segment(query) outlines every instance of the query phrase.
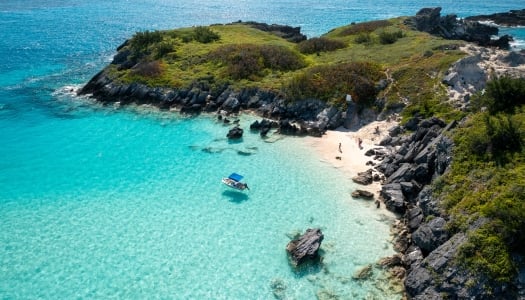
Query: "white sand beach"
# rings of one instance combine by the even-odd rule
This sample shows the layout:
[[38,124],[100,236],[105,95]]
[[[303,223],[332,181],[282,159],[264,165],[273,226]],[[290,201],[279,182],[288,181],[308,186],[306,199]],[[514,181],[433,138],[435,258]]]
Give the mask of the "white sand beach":
[[[359,173],[365,171],[373,167],[365,164],[374,159],[365,155],[368,149],[382,147],[378,144],[384,137],[388,135],[388,130],[399,123],[395,121],[376,121],[354,130],[341,127],[336,130],[327,131],[321,138],[309,137],[305,137],[305,142],[318,153],[321,160],[342,171],[344,175],[350,179]],[[365,190],[375,194],[375,199],[378,199],[381,187],[378,181],[366,186],[360,184],[359,189]],[[359,148],[359,139],[363,140]],[[339,144],[341,148],[341,153],[339,150]]]

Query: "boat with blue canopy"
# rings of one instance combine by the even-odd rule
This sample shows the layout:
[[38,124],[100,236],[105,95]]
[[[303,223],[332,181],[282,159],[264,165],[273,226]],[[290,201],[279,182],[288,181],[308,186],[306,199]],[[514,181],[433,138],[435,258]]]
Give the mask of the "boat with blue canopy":
[[241,191],[246,189],[250,190],[247,184],[240,181],[245,177],[241,175],[236,173],[232,173],[227,177],[222,178],[222,182],[226,185],[230,187]]

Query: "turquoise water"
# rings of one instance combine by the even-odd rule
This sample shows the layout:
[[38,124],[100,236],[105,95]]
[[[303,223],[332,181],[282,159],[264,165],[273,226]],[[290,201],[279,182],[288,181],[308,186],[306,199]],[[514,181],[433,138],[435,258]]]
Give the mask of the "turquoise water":
[[[269,143],[262,141],[257,134],[246,134],[242,143],[231,144],[225,138],[228,128],[211,118],[177,119],[170,115],[77,108],[43,124],[29,124],[11,129],[17,132],[0,152],[0,157],[10,157],[9,161],[2,161],[0,177],[2,200],[0,230],[0,296],[8,298],[102,298],[251,299],[268,299],[272,297],[271,282],[278,280],[287,284],[286,295],[292,299],[309,299],[324,290],[339,294],[364,296],[374,292],[370,283],[361,285],[350,278],[355,270],[393,252],[388,241],[389,225],[369,204],[353,200],[349,196],[351,186],[340,174],[324,165],[297,139],[290,138]],[[310,270],[295,274],[289,267],[284,249],[290,235],[314,226],[321,227],[326,236],[323,245],[325,270]],[[220,184],[220,179],[231,171],[245,175],[251,190],[242,194]],[[246,128],[248,119],[240,122]]]
[[[240,19],[301,26],[308,36],[319,35],[334,27],[352,22],[414,14],[420,7],[442,5],[445,13],[455,12],[462,16],[523,8],[522,0],[483,4],[472,1],[328,1],[198,1],[55,1],[0,1],[0,56],[0,278],[0,299],[104,299],[108,298],[141,299],[274,299],[272,285],[282,284],[285,299],[314,299],[318,296],[337,295],[343,299],[392,298],[382,280],[359,282],[350,278],[357,269],[393,252],[389,240],[389,220],[368,203],[352,200],[349,195],[353,188],[349,178],[323,163],[300,139],[271,137],[270,143],[247,131],[242,143],[229,143],[225,138],[228,128],[210,117],[184,118],[143,108],[135,110],[115,110],[74,96],[74,91],[111,60],[115,48],[136,31],[236,21]],[[291,236],[310,227],[321,227],[325,235],[323,246],[323,268],[294,272],[288,264],[284,248]],[[227,189],[219,180],[233,171],[245,175],[252,191],[241,193]],[[251,120],[246,115],[240,122],[246,130]]]

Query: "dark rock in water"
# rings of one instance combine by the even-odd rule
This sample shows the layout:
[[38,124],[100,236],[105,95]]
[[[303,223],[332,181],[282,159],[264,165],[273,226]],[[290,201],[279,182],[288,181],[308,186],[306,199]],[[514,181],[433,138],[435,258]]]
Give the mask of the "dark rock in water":
[[370,264],[359,269],[353,274],[352,278],[356,280],[362,280],[370,278],[373,274],[373,266]]
[[199,104],[191,104],[193,105],[184,106],[181,108],[180,113],[183,114],[187,114],[192,115],[199,114],[202,110],[202,106]]
[[499,31],[497,27],[479,23],[472,18],[462,19],[458,19],[456,15],[441,16],[441,7],[423,8],[413,17],[408,18],[406,23],[416,29],[425,32],[448,39],[463,40],[470,42],[474,42],[482,46],[496,46],[505,49],[509,48],[509,37],[500,38],[499,40],[492,40],[492,36],[497,36]]
[[490,21],[496,24],[504,26],[525,26],[525,8],[520,10],[510,10],[509,12],[501,13],[495,13],[490,15],[486,15],[472,16],[464,19],[475,21]]
[[261,137],[263,137],[267,136],[267,135],[270,130],[270,128],[263,128],[265,129],[261,129],[260,133]]
[[368,191],[360,190],[356,190],[351,194],[353,198],[357,198],[372,199],[374,198],[374,194]]
[[325,238],[320,229],[316,228],[317,229],[307,229],[305,233],[298,238],[291,241],[287,244],[286,249],[290,256],[292,263],[297,266],[303,263],[308,260],[312,260],[318,258],[318,251],[321,245],[321,241]]
[[238,139],[242,138],[243,133],[243,129],[237,126],[229,130],[228,135],[227,133],[227,138],[230,139]]
[[372,169],[366,170],[368,171],[357,173],[359,174],[351,179],[356,183],[363,185],[368,185],[372,183],[373,182],[373,178]]

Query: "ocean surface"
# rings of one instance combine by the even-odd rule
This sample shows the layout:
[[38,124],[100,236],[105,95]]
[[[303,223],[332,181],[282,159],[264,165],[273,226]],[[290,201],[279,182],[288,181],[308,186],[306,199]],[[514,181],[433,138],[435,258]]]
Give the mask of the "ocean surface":
[[[1,0],[0,8],[0,299],[328,299],[398,299],[376,269],[370,281],[354,281],[351,276],[359,269],[393,253],[389,231],[390,217],[378,212],[370,203],[351,199],[350,194],[354,187],[351,180],[322,161],[298,138],[273,136],[265,142],[247,130],[242,143],[230,143],[224,138],[229,128],[210,117],[186,118],[145,108],[118,109],[102,107],[87,99],[76,97],[74,91],[110,61],[117,46],[137,31],[231,22],[244,20],[300,26],[309,37],[319,36],[333,28],[355,22],[414,14],[422,7],[443,6],[443,13],[454,13],[462,17],[524,8],[523,0],[491,1],[334,1],[268,1],[96,0]],[[320,227],[324,234],[322,267],[293,270],[286,259],[285,247],[291,236],[313,227]],[[241,173],[252,190],[243,193],[230,190],[219,182],[231,172]],[[523,47],[524,28],[501,28],[517,37],[515,47]],[[247,129],[253,117],[242,116],[239,124]]]

